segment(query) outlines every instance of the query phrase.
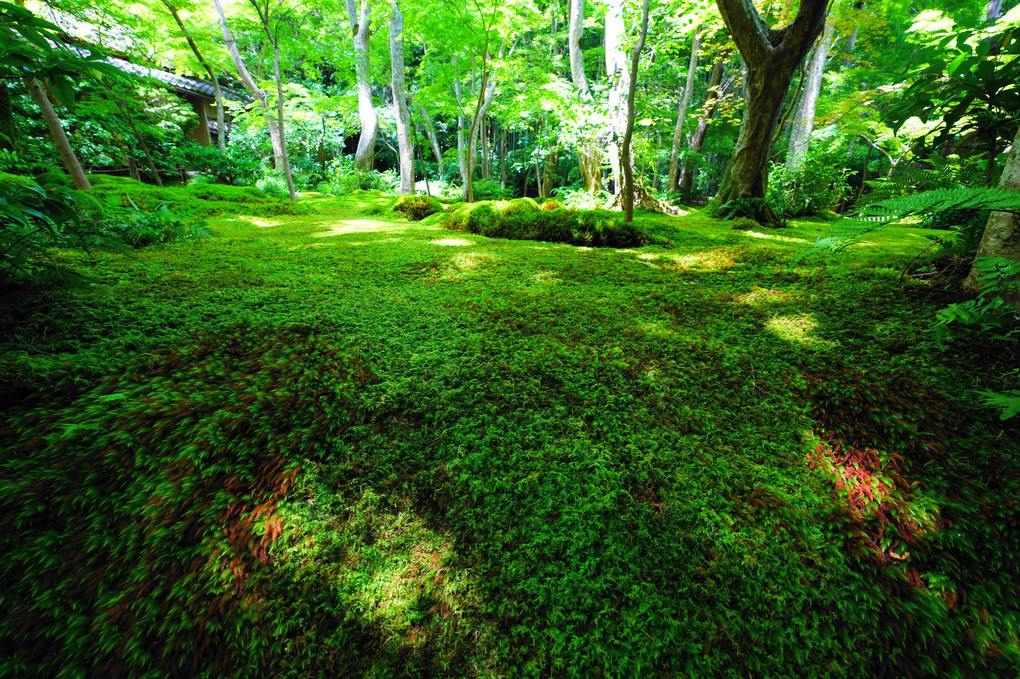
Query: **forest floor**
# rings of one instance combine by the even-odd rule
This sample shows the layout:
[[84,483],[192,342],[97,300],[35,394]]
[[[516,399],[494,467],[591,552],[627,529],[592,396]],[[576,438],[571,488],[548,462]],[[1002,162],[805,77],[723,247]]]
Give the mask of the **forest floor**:
[[78,287],[10,292],[0,299],[0,372],[6,396],[43,392],[11,404],[0,424],[0,639],[0,676],[258,676],[1017,676],[1020,668],[1020,428],[973,404],[974,389],[995,388],[1016,350],[966,332],[939,348],[933,316],[952,296],[900,276],[900,267],[939,233],[897,226],[840,255],[813,255],[790,265],[827,225],[802,221],[784,230],[740,231],[698,214],[675,218],[639,216],[674,231],[672,248],[602,249],[486,238],[392,217],[386,196],[364,194],[345,198],[305,197],[314,215],[214,218],[207,241],[137,251],[61,256],[86,276]]

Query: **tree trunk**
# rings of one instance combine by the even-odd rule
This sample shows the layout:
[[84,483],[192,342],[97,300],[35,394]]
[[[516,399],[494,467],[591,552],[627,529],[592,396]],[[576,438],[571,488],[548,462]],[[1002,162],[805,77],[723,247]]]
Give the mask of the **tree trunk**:
[[264,9],[258,4],[258,0],[248,0],[258,15],[262,26],[273,50],[274,75],[276,84],[277,96],[277,107],[276,120],[277,132],[279,136],[280,156],[277,168],[283,170],[288,189],[290,201],[296,203],[296,192],[290,166],[286,142],[284,114],[284,95],[280,64],[280,54],[278,37],[279,21],[277,25],[277,31],[273,32],[270,19],[268,1]]
[[547,198],[551,197],[557,175],[559,154],[559,147],[554,147],[545,157],[540,189],[542,198]]
[[800,168],[806,157],[809,147],[809,141],[813,128],[817,102],[820,92],[826,63],[834,36],[833,24],[827,24],[822,38],[813,49],[808,63],[806,80],[792,124],[790,141],[786,164],[792,171]]
[[[284,94],[281,74],[279,45],[276,36],[272,36],[272,44],[274,56],[274,72],[277,89],[277,123],[284,175],[288,188],[289,198],[292,203],[296,203],[297,197],[289,160],[289,153],[287,149],[284,119]],[[265,27],[268,34],[269,32],[268,16],[266,22]]]
[[85,174],[71,146],[65,131],[62,126],[43,86],[37,79],[31,77],[24,80],[32,98],[39,107],[51,137],[68,173],[71,177],[76,189],[89,191],[92,187]]
[[699,56],[700,48],[700,29],[697,29],[694,34],[685,87],[678,106],[678,114],[673,136],[668,178],[667,191],[673,191],[677,189],[679,176],[679,154],[687,112],[690,104]]
[[354,163],[355,169],[370,171],[373,167],[378,126],[378,116],[373,103],[369,67],[371,29],[370,0],[360,0],[360,18],[355,4],[356,0],[346,0],[347,13],[351,27],[355,51],[355,66],[361,127]]
[[[705,100],[700,118],[688,144],[689,150],[694,153],[700,153],[703,145],[709,123],[721,99],[732,80],[728,80],[726,84],[722,86],[722,76],[729,53],[727,49],[718,57],[712,69]],[[678,182],[678,191],[689,199],[692,190],[693,180],[693,170],[690,165],[690,160],[685,158]]]
[[590,89],[586,79],[582,50],[580,44],[583,32],[584,12],[584,0],[569,0],[569,32],[568,45],[572,82],[581,92],[585,100],[591,100]]
[[162,0],[163,5],[170,12],[196,58],[209,77],[213,85],[217,109],[217,144],[222,154],[226,152],[226,137],[223,96],[219,81],[215,73],[209,64],[203,57],[197,45],[181,19],[175,6],[168,0]]
[[501,188],[506,189],[506,155],[507,135],[506,128],[501,126],[500,137],[499,163],[500,165],[500,182]]
[[605,21],[605,45],[607,76],[609,83],[608,103],[609,107],[610,140],[608,145],[614,193],[619,194],[622,185],[619,141],[621,140],[626,126],[626,95],[629,90],[628,79],[629,75],[623,43],[625,36],[625,27],[623,17],[624,0],[609,0]]
[[413,164],[413,147],[409,136],[410,116],[408,109],[404,75],[403,28],[403,17],[399,7],[399,0],[393,0],[390,26],[391,80],[394,103],[397,112],[396,121],[399,155],[400,179],[400,194],[415,194]]
[[463,201],[468,201],[468,187],[469,183],[466,140],[465,135],[465,120],[462,113],[463,107],[462,91],[459,74],[457,70],[457,56],[452,56],[451,61],[454,71],[454,89],[456,101],[458,106],[457,127],[456,137],[457,141],[458,163],[462,183],[461,196]]
[[764,202],[767,179],[767,165],[771,150],[772,141],[782,105],[790,86],[794,74],[824,26],[827,0],[801,0],[797,14],[792,23],[781,29],[770,29],[752,4],[746,0],[717,0],[720,12],[747,66],[744,118],[735,148],[715,200],[720,205],[736,199],[751,199],[757,203],[754,209],[756,219],[766,225],[778,225],[782,221]]
[[281,167],[284,152],[282,144],[282,139],[278,128],[278,124],[268,106],[268,98],[266,94],[255,82],[244,63],[228,24],[221,0],[212,0],[213,4],[225,43],[239,77],[247,90],[255,100],[266,119],[274,155],[274,167]]
[[440,177],[444,177],[443,159],[441,150],[433,122],[424,106],[419,104],[418,108],[425,122],[425,131],[430,143],[436,160],[438,173]]
[[[1020,216],[1011,213],[995,211],[990,214],[977,251],[975,261],[985,258],[1001,258],[1020,263]],[[1007,158],[999,183],[999,188],[1020,191],[1020,131],[1018,131]],[[1020,312],[1020,291],[1015,290],[1010,294],[1004,294],[1005,301],[1015,310]],[[977,271],[973,267],[964,283],[965,287],[975,291],[980,290],[976,277]]]
[[621,162],[624,178],[623,196],[624,222],[633,222],[634,200],[635,187],[634,182],[634,175],[631,157],[631,149],[636,109],[636,90],[640,53],[644,46],[647,32],[649,8],[649,0],[643,0],[640,30],[638,41],[633,50],[628,86],[626,122],[621,153]]

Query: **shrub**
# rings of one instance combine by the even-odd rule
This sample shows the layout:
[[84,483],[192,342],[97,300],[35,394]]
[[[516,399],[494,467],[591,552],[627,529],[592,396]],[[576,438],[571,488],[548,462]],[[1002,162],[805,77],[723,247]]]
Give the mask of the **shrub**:
[[506,199],[512,197],[512,191],[504,188],[496,181],[482,179],[473,181],[472,186],[473,192],[473,196],[476,201]]
[[383,173],[373,170],[362,170],[353,168],[353,158],[349,156],[340,156],[330,163],[325,174],[325,178],[317,187],[320,192],[329,195],[348,195],[358,191],[377,191],[392,192],[397,183],[396,175],[391,171]]
[[430,215],[442,212],[444,211],[444,206],[439,200],[431,196],[423,195],[399,195],[392,209],[405,215],[408,220],[413,221],[419,221]]
[[798,169],[791,169],[783,163],[773,163],[770,170],[766,199],[782,218],[793,218],[823,214],[849,195],[851,188],[846,180],[850,171],[846,169],[843,157],[838,154],[812,150]]

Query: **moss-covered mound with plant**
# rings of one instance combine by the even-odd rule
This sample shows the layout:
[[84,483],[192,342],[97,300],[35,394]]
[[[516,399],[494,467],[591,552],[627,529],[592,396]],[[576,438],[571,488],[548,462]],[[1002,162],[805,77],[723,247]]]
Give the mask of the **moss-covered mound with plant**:
[[445,211],[444,204],[434,197],[426,195],[417,194],[415,195],[399,195],[392,209],[396,212],[403,214],[409,221],[419,221],[431,215]]
[[255,220],[213,216],[207,242],[65,258],[92,286],[20,289],[0,296],[0,550],[0,674],[15,676],[305,677],[335,676],[1013,677],[1020,665],[1020,419],[985,408],[975,393],[1004,390],[1019,353],[1006,334],[954,323],[939,343],[933,326],[951,293],[899,272],[935,232],[891,225],[839,253],[818,252],[796,261],[827,225],[795,221],[783,232],[743,231],[701,215],[640,217],[642,228],[669,236],[677,247],[595,248],[497,239],[410,222],[389,210],[393,197],[366,193],[340,198],[309,198],[317,213]]
[[109,207],[134,208],[149,212],[163,207],[182,218],[203,219],[212,215],[244,214],[258,216],[309,214],[311,209],[307,204],[292,204],[288,200],[271,196],[253,187],[198,183],[181,186],[159,187],[123,177],[92,176],[93,189],[90,193]]
[[519,240],[531,240],[597,247],[638,247],[650,243],[667,244],[667,239],[635,224],[623,222],[620,214],[605,210],[568,210],[560,208],[545,209],[530,197],[519,199],[456,204],[451,207],[441,223],[445,228],[496,238]]

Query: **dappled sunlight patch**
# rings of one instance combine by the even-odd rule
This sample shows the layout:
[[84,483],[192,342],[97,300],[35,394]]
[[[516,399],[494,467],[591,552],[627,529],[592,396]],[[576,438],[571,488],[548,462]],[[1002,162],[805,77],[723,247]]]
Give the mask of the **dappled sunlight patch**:
[[661,322],[641,322],[637,324],[637,329],[644,334],[661,338],[667,338],[675,336],[676,332],[672,329],[667,327]]
[[473,245],[473,242],[465,239],[448,238],[428,242],[432,245],[449,246],[466,246]]
[[781,236],[777,234],[768,234],[752,231],[745,231],[744,235],[755,238],[773,240],[777,241],[802,244],[803,243],[808,242],[808,239],[802,238],[794,238],[786,236]]
[[397,225],[391,224],[381,221],[365,219],[342,220],[342,221],[324,226],[323,230],[313,235],[313,237],[320,238],[359,233],[366,233],[386,231],[406,231],[407,225]]
[[735,302],[751,306],[759,306],[767,304],[779,304],[792,302],[797,300],[799,296],[786,291],[755,286],[750,292],[735,297]]
[[690,270],[707,271],[718,271],[732,267],[737,263],[730,251],[711,250],[702,252],[688,254],[662,253],[653,254],[647,253],[638,253],[638,257],[646,265],[668,271]]
[[[490,633],[474,614],[479,610],[477,578],[469,567],[449,565],[454,558],[454,538],[443,530],[431,527],[406,498],[386,498],[367,488],[358,500],[342,499],[320,485],[319,492],[305,502],[292,505],[291,530],[280,542],[272,579],[300,583],[302,596],[266,600],[267,605],[291,619],[291,626],[302,633],[300,640],[309,645],[304,652],[310,656],[332,656],[337,650],[328,644],[328,630],[340,620],[354,621],[382,645],[391,644],[405,651],[444,643],[454,648],[462,636],[469,635],[481,645]],[[308,640],[303,633],[310,629],[321,633]],[[332,515],[324,509],[327,505],[341,511]],[[470,618],[470,624],[460,625],[465,616]]]
[[831,343],[812,334],[817,329],[818,324],[813,314],[807,313],[788,315],[778,315],[773,317],[766,322],[765,327],[784,340],[814,347],[831,346]]
[[443,271],[439,278],[443,280],[455,280],[464,278],[479,274],[481,269],[485,267],[485,265],[493,263],[497,258],[491,255],[470,252],[455,254],[443,267]]
[[238,218],[246,221],[255,226],[262,228],[269,228],[281,226],[286,222],[280,220],[264,219],[262,218],[242,216]]

